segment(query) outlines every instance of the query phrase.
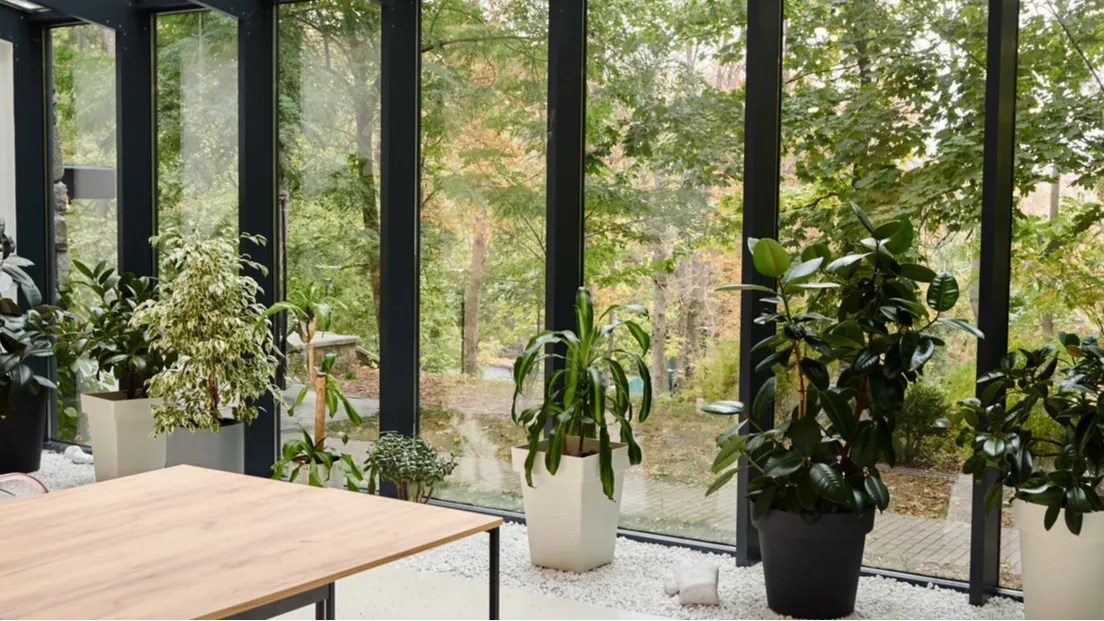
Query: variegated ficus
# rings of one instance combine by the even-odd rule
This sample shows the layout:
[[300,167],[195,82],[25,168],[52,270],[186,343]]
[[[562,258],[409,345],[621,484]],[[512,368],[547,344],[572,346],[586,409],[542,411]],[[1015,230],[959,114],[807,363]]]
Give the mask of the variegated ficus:
[[[721,288],[725,290],[766,293],[764,312],[753,321],[776,326],[776,332],[755,345],[753,351],[769,351],[757,364],[756,371],[774,370],[755,397],[748,413],[740,402],[719,402],[703,408],[710,413],[724,415],[745,414],[745,419],[717,439],[718,451],[712,469],[718,477],[706,492],[712,494],[750,464],[762,473],[747,485],[754,520],[773,509],[798,514],[809,524],[818,521],[823,514],[851,511],[858,515],[875,507],[883,511],[890,502],[889,491],[880,478],[879,464],[895,464],[900,449],[893,435],[909,384],[917,381],[938,347],[945,345],[940,333],[953,328],[980,338],[979,330],[959,318],[947,317],[959,298],[959,285],[950,273],[936,273],[922,264],[912,246],[915,232],[907,216],[875,226],[860,208],[851,205],[869,236],[846,244],[838,256],[826,244],[814,243],[791,256],[776,239],[751,240],[750,249],[756,271],[771,284],[739,284]],[[777,426],[761,425],[770,418],[779,384],[777,375],[796,374],[796,404]]]

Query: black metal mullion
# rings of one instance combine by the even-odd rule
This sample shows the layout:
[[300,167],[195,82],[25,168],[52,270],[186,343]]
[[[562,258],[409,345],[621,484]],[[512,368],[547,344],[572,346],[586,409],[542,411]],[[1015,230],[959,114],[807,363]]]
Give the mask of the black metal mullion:
[[[784,1],[780,0],[748,0],[747,66],[743,190],[743,227],[742,282],[772,286],[772,282],[755,271],[748,247],[749,238],[777,238],[779,206],[781,105]],[[768,354],[765,350],[751,352],[753,345],[775,333],[773,326],[756,324],[753,320],[765,306],[760,300],[766,295],[758,292],[744,291],[741,298],[740,353],[740,398],[746,407],[741,420],[751,417],[751,406],[758,391],[772,375],[771,370],[757,372],[753,369]],[[738,565],[748,565],[760,560],[758,533],[751,523],[750,506],[746,498],[747,485],[759,474],[750,467],[737,474],[737,511],[736,560]],[[754,422],[765,428],[772,426],[774,418],[772,406]]]
[[[238,0],[234,5],[238,22],[238,68],[239,190],[238,223],[240,232],[261,236],[267,241],[263,246],[242,239],[241,250],[265,269],[248,271],[262,288],[257,301],[268,307],[284,298],[282,270],[284,252],[283,219],[278,208],[277,193],[277,25],[276,8],[270,0]],[[280,450],[280,401],[266,394],[258,403],[259,415],[245,430],[245,473],[258,476],[270,476]],[[274,323],[273,332],[282,353],[285,349],[285,317],[281,314]],[[284,365],[281,361],[274,382],[283,388]]]
[[[586,84],[587,0],[549,0],[548,78],[546,227],[547,249],[545,272],[546,329],[555,331],[576,329],[574,303],[577,289],[584,284],[584,171]],[[545,367],[546,379],[563,367],[563,359],[553,359]]]
[[[1008,347],[1009,298],[1013,209],[1013,185],[1015,142],[1015,111],[1019,0],[990,0],[988,24],[982,202],[981,211],[981,250],[978,323],[986,338],[978,343],[977,374],[979,378],[998,366]],[[974,484],[972,496],[970,568],[970,602],[976,605],[983,604],[999,587],[1001,518],[999,510],[987,514],[984,505],[985,490],[996,480],[996,471],[989,471],[981,482]]]
[[381,193],[380,288],[384,293],[378,301],[380,312],[380,431],[417,435],[419,427],[419,390],[420,244],[419,233],[420,205],[421,4],[420,0],[386,0],[382,5],[381,61]]

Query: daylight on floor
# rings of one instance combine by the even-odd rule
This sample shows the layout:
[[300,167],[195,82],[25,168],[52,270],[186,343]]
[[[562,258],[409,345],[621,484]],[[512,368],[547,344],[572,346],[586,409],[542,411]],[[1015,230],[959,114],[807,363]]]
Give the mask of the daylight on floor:
[[0,618],[131,619],[238,618],[1104,619],[1104,86],[1104,0],[0,0]]

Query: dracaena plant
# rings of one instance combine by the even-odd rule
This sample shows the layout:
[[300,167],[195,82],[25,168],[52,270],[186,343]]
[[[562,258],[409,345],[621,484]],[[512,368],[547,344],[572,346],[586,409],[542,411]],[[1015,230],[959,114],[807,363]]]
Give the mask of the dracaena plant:
[[133,324],[132,319],[138,307],[154,300],[154,280],[148,277],[139,277],[131,273],[118,274],[103,261],[92,268],[74,259],[73,264],[79,275],[72,280],[73,286],[92,292],[94,297],[85,309],[87,317],[85,328],[89,345],[87,353],[97,364],[99,372],[114,377],[130,399],[145,397],[147,381],[164,368],[167,362],[171,364],[172,352],[163,352],[150,346],[152,335],[149,331]]
[[[651,377],[645,359],[650,347],[650,337],[635,321],[613,318],[615,313],[647,316],[646,308],[634,305],[615,305],[608,308],[596,320],[591,292],[582,286],[577,293],[574,306],[578,331],[543,332],[532,338],[514,364],[513,373],[515,385],[511,415],[514,421],[526,429],[528,448],[525,470],[527,484],[532,486],[532,471],[546,427],[550,428],[545,455],[545,467],[552,476],[557,472],[564,453],[577,457],[583,457],[584,438],[598,438],[600,476],[603,492],[613,500],[615,477],[612,464],[612,446],[609,427],[615,424],[619,427],[620,441],[626,445],[630,463],[634,465],[642,461],[642,452],[633,435],[632,422],[644,422],[652,409]],[[553,359],[563,360],[562,368],[556,369],[546,383],[539,403],[519,410],[519,399],[523,398],[527,378]],[[628,331],[640,351],[620,347],[609,351],[609,339],[621,328]],[[635,407],[630,395],[629,380],[625,364],[641,378],[643,386],[639,407]],[[549,353],[545,348],[550,344],[565,353]],[[577,442],[567,442],[568,436],[577,438]],[[601,323],[609,315],[609,322]]]
[[[857,206],[852,206],[870,236],[846,244],[844,255],[835,258],[828,247],[817,242],[792,255],[773,239],[751,240],[750,248],[756,272],[771,280],[772,285],[745,284],[726,286],[724,290],[748,290],[769,293],[763,313],[754,321],[775,326],[776,333],[756,344],[754,349],[771,351],[755,369],[796,374],[797,403],[787,420],[769,429],[756,426],[772,409],[778,385],[774,376],[766,381],[751,404],[750,429],[742,422],[717,438],[718,451],[712,469],[718,476],[706,493],[713,494],[745,466],[738,463],[741,456],[763,473],[749,484],[748,496],[753,502],[753,519],[758,519],[773,509],[800,515],[808,523],[815,523],[823,514],[851,511],[859,516],[874,507],[884,510],[890,502],[889,491],[880,478],[879,464],[895,464],[899,450],[894,439],[896,420],[903,406],[906,389],[922,375],[925,365],[945,342],[933,330],[944,325],[980,338],[980,331],[962,320],[943,316],[955,306],[960,292],[955,277],[907,260],[915,232],[906,217],[875,226]],[[737,402],[720,402],[703,408],[710,414],[737,415],[744,407]]]
[[[329,330],[332,320],[332,307],[322,287],[315,283],[304,293],[297,294],[294,300],[277,302],[264,313],[265,318],[287,311],[290,321],[290,329],[298,335],[306,350],[308,378],[288,411],[288,416],[293,416],[296,408],[302,404],[311,389],[315,390],[314,434],[312,439],[305,429],[300,429],[302,438],[283,444],[281,458],[273,467],[273,478],[280,478],[289,466],[293,468],[289,478],[294,481],[303,466],[308,468],[308,484],[321,487],[324,482],[319,472],[319,465],[326,466],[326,481],[332,476],[334,463],[344,463],[345,486],[351,490],[357,490],[363,475],[348,453],[329,450],[325,447],[327,413],[331,420],[342,407],[353,425],[362,425],[362,419],[343,392],[341,385],[331,372],[338,356],[334,353],[326,354],[317,368],[313,340],[317,332]],[[343,444],[348,442],[348,436],[343,433],[339,436]]]
[[[1010,352],[1002,358],[999,368],[983,376],[978,383],[986,383],[981,397],[962,400],[948,418],[939,421],[938,425],[949,429],[958,444],[972,451],[962,470],[980,480],[986,472],[994,468],[999,475],[986,493],[984,504],[988,512],[1001,505],[1003,487],[1013,488],[1018,499],[1046,506],[1044,525],[1048,531],[1062,514],[1071,533],[1080,534],[1084,514],[1104,510],[1098,490],[1104,476],[1104,402],[1099,398],[1104,390],[1104,349],[1096,337],[1081,338],[1075,334],[1061,333],[1058,338],[1060,347],[1052,343],[1035,350],[1023,349]],[[1039,434],[1029,422],[1032,414],[1042,411],[1059,431],[1054,435]]]

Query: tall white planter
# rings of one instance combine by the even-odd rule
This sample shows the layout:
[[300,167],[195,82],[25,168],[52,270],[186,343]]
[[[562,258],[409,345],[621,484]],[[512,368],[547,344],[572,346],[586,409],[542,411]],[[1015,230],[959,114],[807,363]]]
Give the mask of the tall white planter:
[[87,417],[94,457],[95,478],[98,482],[148,471],[164,468],[166,463],[166,440],[164,436],[154,437],[154,421],[150,406],[160,401],[156,399],[127,399],[125,391],[81,394],[81,407]]
[[184,464],[236,473],[244,473],[244,436],[245,424],[237,421],[224,421],[216,434],[208,429],[193,430],[178,428],[167,436],[167,467]]
[[1045,506],[1018,500],[1013,503],[1014,520],[1020,532],[1022,571],[1026,619],[1104,619],[1104,512],[1085,514],[1080,535],[1073,535],[1065,525],[1064,514],[1060,516],[1049,532],[1044,528]]
[[[614,555],[624,472],[630,466],[626,444],[613,443],[612,463],[615,475],[614,497],[612,501],[603,493],[599,473],[598,439],[585,439],[584,450],[594,453],[581,458],[564,455],[555,476],[549,475],[544,465],[546,442],[541,442],[532,473],[533,487],[528,486],[525,479],[525,463],[528,453],[528,444],[512,447],[513,469],[520,474],[531,558],[533,565],[581,573],[611,562]],[[577,446],[578,438],[569,438],[565,441],[572,447]]]

